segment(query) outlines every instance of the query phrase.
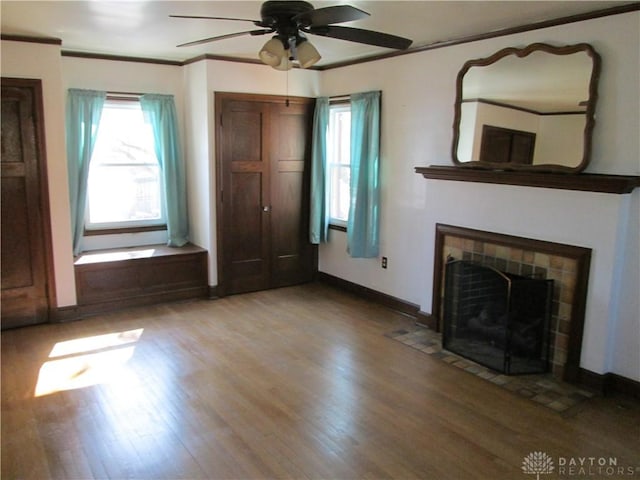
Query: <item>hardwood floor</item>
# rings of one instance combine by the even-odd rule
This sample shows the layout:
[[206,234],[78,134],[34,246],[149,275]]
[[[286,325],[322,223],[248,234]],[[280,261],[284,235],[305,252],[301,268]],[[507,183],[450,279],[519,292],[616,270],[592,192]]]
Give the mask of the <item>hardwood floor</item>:
[[563,416],[384,336],[386,332],[411,324],[411,319],[323,285],[312,284],[206,301],[202,300],[133,309],[66,324],[44,325],[2,332],[2,478],[58,479],[127,478],[261,479],[272,478],[533,479],[522,471],[523,458],[533,451],[543,451],[555,460],[555,472],[539,476],[545,480],[561,478],[559,458],[616,458],[619,467],[640,468],[640,404],[624,397],[598,398],[588,401],[570,416]]

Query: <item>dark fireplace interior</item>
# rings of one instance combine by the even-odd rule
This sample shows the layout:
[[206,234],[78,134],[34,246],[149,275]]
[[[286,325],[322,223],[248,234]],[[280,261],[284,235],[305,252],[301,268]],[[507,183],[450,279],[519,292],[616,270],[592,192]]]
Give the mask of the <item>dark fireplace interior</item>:
[[543,373],[549,371],[549,351],[551,308],[553,289],[553,280],[531,278],[504,272],[472,261],[462,260],[448,261],[445,268],[443,343],[444,348],[492,369],[509,375]]

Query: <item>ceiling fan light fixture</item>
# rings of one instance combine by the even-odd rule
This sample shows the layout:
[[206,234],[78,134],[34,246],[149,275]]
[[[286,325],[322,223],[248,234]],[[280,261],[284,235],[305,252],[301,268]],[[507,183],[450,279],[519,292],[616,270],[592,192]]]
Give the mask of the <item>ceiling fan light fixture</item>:
[[287,50],[283,56],[280,63],[276,65],[272,65],[272,68],[277,69],[275,70],[285,71],[289,70],[293,68],[293,63],[292,63],[289,50]]
[[282,41],[276,36],[267,41],[259,52],[259,57],[262,62],[275,68],[283,62],[283,58],[287,58],[287,52],[286,52]]
[[321,59],[321,56],[317,50],[308,40],[304,39],[303,41],[299,42],[296,46],[297,59],[299,63],[301,68],[306,68],[310,67],[316,63]]

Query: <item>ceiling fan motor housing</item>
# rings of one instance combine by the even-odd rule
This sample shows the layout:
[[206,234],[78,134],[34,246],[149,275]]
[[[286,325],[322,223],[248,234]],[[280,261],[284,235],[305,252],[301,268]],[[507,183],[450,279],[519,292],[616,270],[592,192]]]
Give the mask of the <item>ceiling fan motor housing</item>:
[[263,3],[261,7],[261,17],[263,26],[273,28],[281,34],[294,34],[297,30],[298,26],[296,22],[291,19],[296,16],[303,13],[309,12],[314,10],[313,5],[308,2],[302,1],[293,1],[271,0]]
[[[263,3],[261,7],[261,26],[275,30],[277,36],[283,44],[286,50],[296,45],[299,40],[299,27],[306,25],[293,19],[300,14],[310,12],[314,10],[313,5],[308,2],[302,1],[293,1],[271,0]],[[289,59],[293,60],[294,55]]]

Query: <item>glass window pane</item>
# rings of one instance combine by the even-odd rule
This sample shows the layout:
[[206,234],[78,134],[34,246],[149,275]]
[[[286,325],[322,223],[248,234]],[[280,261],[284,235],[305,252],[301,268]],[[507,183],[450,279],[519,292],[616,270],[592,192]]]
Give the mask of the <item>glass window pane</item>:
[[89,172],[87,200],[87,228],[112,228],[165,223],[162,209],[162,192],[159,166],[154,152],[153,135],[150,125],[145,123],[139,102],[120,102],[108,101],[105,105],[103,112]]
[[93,169],[88,182],[89,212],[89,223],[98,223],[129,222],[143,220],[162,220],[159,171],[159,166],[154,166],[97,166]]
[[330,106],[328,149],[329,179],[329,214],[331,219],[343,222],[347,222],[350,203],[350,141],[351,119],[350,104]]
[[331,192],[330,201],[330,217],[338,220],[347,221],[350,204],[350,193],[349,189],[350,175],[350,168],[347,166],[335,166],[331,169],[330,176],[330,188]]
[[150,124],[145,123],[142,111],[139,102],[113,102],[105,104],[99,127],[98,135],[91,163],[110,164],[158,164],[154,151],[153,134]]

